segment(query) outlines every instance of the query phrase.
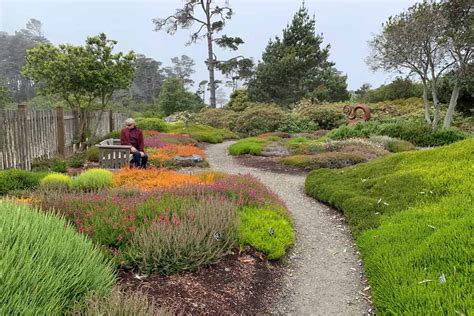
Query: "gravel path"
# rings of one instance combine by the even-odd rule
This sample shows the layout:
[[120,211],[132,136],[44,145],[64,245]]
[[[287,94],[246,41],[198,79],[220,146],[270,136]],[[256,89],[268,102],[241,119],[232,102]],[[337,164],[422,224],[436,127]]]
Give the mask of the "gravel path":
[[222,144],[211,145],[207,148],[208,160],[212,169],[232,173],[249,173],[257,177],[281,197],[287,205],[292,215],[297,233],[297,239],[296,244],[289,256],[290,261],[289,270],[283,281],[283,288],[274,304],[272,314],[277,315],[360,315],[370,313],[371,307],[364,298],[369,295],[365,285],[363,273],[357,250],[343,217],[337,212],[304,195],[304,176],[272,173],[240,165],[227,154],[227,148],[232,142],[226,142]]

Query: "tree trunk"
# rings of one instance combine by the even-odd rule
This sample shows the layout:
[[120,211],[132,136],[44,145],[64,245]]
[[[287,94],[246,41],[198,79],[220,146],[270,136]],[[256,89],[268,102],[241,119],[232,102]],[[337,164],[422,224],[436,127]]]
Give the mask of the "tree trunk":
[[215,73],[215,62],[213,50],[213,33],[211,21],[210,0],[207,0],[206,11],[207,21],[207,31],[208,53],[208,62],[209,80],[210,100],[210,104],[212,108],[216,108],[216,96]]
[[456,80],[455,83],[451,96],[450,101],[446,115],[444,121],[443,128],[449,128],[451,123],[452,118],[456,106],[460,91],[460,87],[458,83],[458,80]]
[[436,82],[434,79],[431,83],[431,86],[434,109],[434,115],[433,119],[432,124],[433,129],[437,128],[440,120],[440,105],[437,94],[437,87]]
[[423,95],[424,113],[426,123],[431,124],[430,103],[429,105],[428,94],[428,88],[426,82],[423,82]]

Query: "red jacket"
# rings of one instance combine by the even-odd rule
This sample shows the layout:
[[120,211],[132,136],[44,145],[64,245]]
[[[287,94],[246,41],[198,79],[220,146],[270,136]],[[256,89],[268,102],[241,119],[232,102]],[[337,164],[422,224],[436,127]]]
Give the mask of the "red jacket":
[[130,145],[134,147],[138,150],[142,152],[144,152],[144,139],[143,134],[141,130],[137,128],[130,129],[126,128],[125,128],[121,130],[121,138],[120,136],[121,145]]

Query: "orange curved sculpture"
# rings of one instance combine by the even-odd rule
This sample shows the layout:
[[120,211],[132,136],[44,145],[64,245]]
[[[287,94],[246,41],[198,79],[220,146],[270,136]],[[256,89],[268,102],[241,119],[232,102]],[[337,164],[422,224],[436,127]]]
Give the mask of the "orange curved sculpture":
[[[344,107],[344,111],[348,116],[348,125],[352,125],[356,124],[361,121],[366,121],[370,120],[371,116],[370,109],[367,105],[363,104],[358,104],[353,107],[348,105]],[[360,109],[363,113],[363,117],[358,119],[357,115],[357,111],[359,111]]]

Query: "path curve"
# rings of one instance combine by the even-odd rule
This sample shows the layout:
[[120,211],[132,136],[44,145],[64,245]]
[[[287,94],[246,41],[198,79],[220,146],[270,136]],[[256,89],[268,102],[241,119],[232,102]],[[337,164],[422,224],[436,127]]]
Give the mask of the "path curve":
[[342,216],[336,211],[329,208],[306,196],[304,192],[304,184],[305,176],[273,173],[243,166],[227,154],[227,148],[233,142],[227,142],[220,144],[211,145],[206,149],[208,156],[208,160],[212,169],[235,174],[241,173],[254,175],[284,200],[293,217],[297,236],[296,244],[289,256],[290,261],[289,270],[283,281],[283,288],[275,300],[271,313],[275,315],[360,315],[370,313],[371,307],[364,299],[363,295],[364,283],[364,277],[358,253],[353,240]]

